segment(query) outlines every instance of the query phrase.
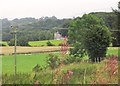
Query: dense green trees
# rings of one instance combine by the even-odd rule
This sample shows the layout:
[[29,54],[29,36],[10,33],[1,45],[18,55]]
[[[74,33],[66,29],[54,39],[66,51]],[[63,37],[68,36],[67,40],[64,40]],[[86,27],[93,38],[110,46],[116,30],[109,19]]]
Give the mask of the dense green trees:
[[[46,40],[54,39],[53,34],[54,36],[54,30],[51,30],[56,28],[57,32],[59,28],[66,28],[70,25],[70,21],[72,21],[72,19],[58,19],[54,16],[52,17],[43,17],[39,19],[31,18],[24,18],[11,20],[11,21],[7,19],[2,19],[2,36],[3,34],[2,40],[5,41],[10,41],[13,37],[11,33],[10,34],[11,30],[11,27],[9,26],[14,25],[12,26],[16,25],[15,26],[17,25],[18,27],[17,32],[18,30],[18,34],[17,34],[20,39],[21,36],[25,36],[23,37],[26,38],[30,41]],[[67,35],[67,31],[66,30],[64,34],[64,31],[61,31],[61,32],[63,36]]]
[[118,30],[119,30],[117,38],[118,38],[118,45],[120,48],[120,1],[118,4]]
[[[53,33],[51,31],[47,30],[33,30],[35,31],[23,32],[19,32],[18,30],[17,37],[17,45],[20,46],[28,46],[28,42],[30,41],[34,41],[45,40],[50,40],[54,38],[53,35]],[[10,38],[12,39],[8,40],[10,46],[13,46],[14,44],[14,38],[12,34],[10,33],[8,34],[12,37]]]
[[120,47],[120,2],[118,2],[118,10],[113,11],[116,13],[117,17],[117,29],[116,33],[117,37],[117,46]]
[[[17,46],[29,46],[28,41],[28,39],[23,37],[19,38],[17,40]],[[8,43],[9,46],[14,46],[15,42],[14,39],[11,39]]]
[[108,13],[103,12],[100,12],[96,13],[89,13],[92,14],[98,17],[98,18],[102,18],[105,23],[106,26],[108,27],[112,34],[112,46],[115,46],[113,47],[118,46],[117,43],[118,38],[119,39],[117,35],[118,35],[118,32],[115,31],[118,29],[117,26],[118,17],[117,17],[116,13],[112,12]]
[[106,26],[105,25],[104,21],[102,19],[98,18],[95,16],[91,14],[86,14],[81,18],[76,18],[73,22],[70,28],[69,33],[69,40],[72,41],[74,48],[69,51],[71,51],[71,55],[74,55],[76,57],[82,57],[87,54],[88,54],[88,55],[93,62],[95,62],[96,59],[99,59],[100,62],[100,57],[105,57],[107,48],[109,45],[111,40],[111,36],[110,32]]
[[[24,38],[26,38],[30,41],[47,40],[55,38],[53,36],[53,35],[55,31],[59,31],[62,35],[63,36],[68,36],[68,29],[58,30],[61,28],[68,28],[73,20],[74,19],[57,19],[57,18],[53,16],[54,17],[43,17],[39,19],[31,18],[24,18],[11,20],[11,21],[7,19],[2,19],[2,40],[5,41],[9,41],[14,37],[10,34],[11,30],[10,26],[11,24],[14,25],[18,25],[18,32],[21,34],[18,34],[18,37],[24,36]],[[94,13],[89,13],[96,16],[99,18],[102,18],[104,20],[105,24],[109,29],[110,30],[116,30],[117,28],[117,19],[118,19],[116,14],[113,12],[107,12],[109,13],[103,12],[98,12]],[[117,32],[112,32],[112,36],[113,38],[112,43],[115,47],[116,45],[118,41],[117,41],[120,37],[118,37],[119,33]]]

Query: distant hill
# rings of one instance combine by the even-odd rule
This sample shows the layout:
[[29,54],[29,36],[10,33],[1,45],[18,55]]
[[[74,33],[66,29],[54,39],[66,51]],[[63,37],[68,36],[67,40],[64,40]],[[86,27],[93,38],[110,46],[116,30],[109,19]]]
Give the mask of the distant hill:
[[[71,23],[73,19],[58,19],[54,16],[50,17],[42,17],[38,19],[32,18],[30,17],[18,19],[17,18],[12,20],[8,20],[7,18],[3,19],[2,20],[2,36],[3,34],[2,39],[4,41],[11,41],[9,40],[13,39],[13,35],[10,34],[11,30],[11,27],[9,26],[13,25],[18,26],[18,32],[21,34],[18,34],[18,39],[24,39],[25,37],[25,40],[34,41],[45,40],[49,40],[54,39],[54,35],[53,37],[54,32],[60,28],[69,28],[70,24]],[[103,19],[107,27],[111,30],[115,30],[117,27],[117,15],[113,12],[91,12],[93,13],[89,13],[95,15],[98,17]],[[62,35],[65,36],[67,35],[68,30],[59,30]],[[116,32],[111,32],[114,34],[112,34],[115,39],[116,37]]]
[[55,27],[60,27],[60,28],[64,27],[68,27],[67,24],[69,25],[69,24],[72,19],[58,19],[54,16],[52,17],[43,17],[38,19],[27,17],[29,18],[25,18],[17,19],[17,18],[13,20],[11,20],[11,21],[6,18],[4,19],[2,19],[2,25],[3,31],[9,29],[10,29],[10,27],[11,25],[18,26],[20,30],[21,28],[22,30],[25,29],[32,30],[37,29],[41,30],[39,29],[51,29]]
[[[11,29],[11,25],[16,26],[18,26],[18,30],[17,28],[18,34],[18,39],[24,38],[30,41],[48,40],[53,39],[54,37],[53,35],[56,30],[60,28],[68,28],[72,19],[58,19],[54,16],[52,17],[42,17],[38,19],[32,18],[31,17],[18,19],[17,18],[12,20],[8,20],[7,18],[3,19],[2,20],[2,36],[3,34],[2,39],[4,41],[10,41],[13,37],[12,33],[11,35],[10,32],[12,31]],[[66,34],[65,32],[64,34]]]

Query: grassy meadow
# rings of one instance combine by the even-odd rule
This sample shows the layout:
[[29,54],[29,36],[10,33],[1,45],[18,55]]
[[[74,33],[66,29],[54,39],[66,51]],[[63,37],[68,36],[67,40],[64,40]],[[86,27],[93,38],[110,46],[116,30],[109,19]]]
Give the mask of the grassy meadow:
[[[49,54],[50,53],[42,53],[38,54],[23,54],[17,55],[17,72],[20,73],[28,73],[32,72],[32,68],[37,64],[41,65],[42,66],[46,66],[47,65],[46,60]],[[14,73],[14,69],[13,71],[14,67],[14,56],[12,55],[6,55],[2,57],[2,69],[3,67],[2,71],[3,69],[3,74],[8,73],[9,74]],[[107,55],[111,55],[115,54],[118,55],[118,48],[114,48],[110,47],[109,49],[108,47]],[[61,53],[57,52],[58,53],[52,53],[54,54],[60,57],[61,57]],[[88,57],[84,57],[83,59],[88,59]]]
[[[41,64],[39,65],[43,66],[47,65],[46,61],[49,54],[50,53],[43,53],[39,54],[29,54],[23,55],[25,54],[17,55],[17,59],[16,57],[17,61],[17,72],[20,73],[28,73],[32,72],[33,67],[37,65],[35,64]],[[6,74],[10,74],[14,73],[14,69],[13,71],[14,67],[14,55],[9,55],[11,56],[3,56],[2,59],[2,70],[3,74],[8,73]],[[59,56],[59,53],[55,53],[53,54]]]
[[57,46],[63,42],[63,40],[45,40],[43,41],[30,41],[29,44],[31,46],[47,46],[47,42],[50,41],[53,45]]

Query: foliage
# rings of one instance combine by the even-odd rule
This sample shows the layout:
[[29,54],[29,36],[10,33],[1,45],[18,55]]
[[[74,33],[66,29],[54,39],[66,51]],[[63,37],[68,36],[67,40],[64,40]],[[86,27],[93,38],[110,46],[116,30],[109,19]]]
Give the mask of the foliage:
[[[13,39],[12,38],[8,44],[10,46],[14,46],[15,45],[15,40]],[[17,45],[18,43],[18,41],[16,41]]]
[[59,57],[52,54],[49,54],[49,59],[48,57],[47,62],[51,69],[53,69],[57,68],[60,64],[60,58],[57,58]]
[[[99,63],[94,64],[90,63],[85,63],[87,62],[81,63],[74,63],[62,66],[61,70],[54,71],[48,68],[48,69],[41,68],[43,69],[37,73],[37,75],[36,76],[33,72],[31,73],[18,73],[17,71],[17,76],[16,83],[19,84],[33,84],[37,81],[35,80],[39,81],[39,84],[84,84],[84,80],[85,82],[85,84],[116,84],[118,83],[117,76],[118,78],[118,73],[116,69],[117,66],[116,61],[118,59],[113,58],[107,59]],[[2,78],[3,78],[2,80],[3,84],[13,84],[14,80],[14,74],[3,74]],[[110,75],[108,74],[112,74],[110,80]],[[86,70],[86,74],[84,75],[85,70]],[[110,82],[105,82],[108,81]],[[115,69],[115,73],[114,71]],[[85,76],[85,80],[84,78]]]
[[55,46],[57,46],[63,42],[63,40],[44,40],[40,41],[30,41],[29,44],[31,46],[47,46],[47,42],[49,41],[50,42]]
[[115,31],[113,30],[117,30],[117,24],[118,18],[116,14],[117,13],[112,12],[108,13],[103,12],[99,12],[97,13],[90,13],[92,14],[98,17],[98,18],[102,18],[104,21],[106,26],[108,27],[112,34],[113,39],[112,40],[112,46],[117,46],[117,39],[119,39],[117,35],[119,34]]
[[7,42],[2,42],[4,41],[0,42],[0,46],[8,46]]
[[[28,41],[29,40],[23,37],[22,37],[20,38],[19,38],[16,40],[17,44],[17,46],[29,46]],[[15,43],[14,39],[11,39],[8,44],[10,46],[14,46],[15,44],[13,43]]]
[[[12,25],[14,26],[18,26],[18,29],[17,29],[19,37],[23,36],[27,38],[28,38],[29,41],[34,41],[45,40],[49,40],[54,39],[53,35],[54,33],[53,28],[56,28],[57,32],[58,30],[58,29],[62,28],[66,28],[70,25],[70,21],[73,19],[58,19],[55,16],[51,17],[41,17],[40,19],[30,18],[26,18],[16,19],[18,18],[11,20],[11,21],[6,18],[7,19],[2,19],[2,36],[3,34],[2,40],[5,41],[11,41],[9,40],[13,38],[11,34],[10,35],[11,30],[10,26]],[[65,35],[68,33],[63,34]]]
[[0,46],[7,46],[4,44],[0,43]]
[[117,45],[119,48],[120,44],[120,34],[119,36],[120,32],[120,10],[119,12],[120,8],[120,2],[118,2],[118,10],[114,10],[114,12],[117,16],[117,28],[116,35]]
[[87,32],[86,33],[85,35],[86,39],[84,41],[84,46],[87,52],[90,57],[90,60],[91,58],[93,62],[95,62],[95,58],[99,58],[99,62],[101,57],[102,57],[102,58],[106,56],[107,47],[109,46],[111,38],[110,40],[110,33],[106,30],[109,30],[105,27],[97,26],[98,27],[94,27],[91,29],[95,29],[91,31],[91,30]]
[[74,57],[73,55],[69,56],[64,60],[65,65],[66,64],[75,63],[73,62],[78,63],[83,60],[81,59],[83,58],[78,57]]
[[[56,32],[51,29],[56,28],[57,32],[59,28],[69,28],[70,25],[73,19],[57,19],[57,18],[53,16],[54,17],[42,17],[39,19],[32,18],[28,17],[30,18],[26,18],[16,19],[18,18],[11,20],[11,21],[6,18],[4,19],[2,19],[2,40],[5,41],[9,41],[13,38],[11,34],[10,35],[11,30],[10,25],[11,27],[11,24],[16,26],[17,25],[19,26],[18,30],[19,34],[20,32],[19,37],[23,36],[27,38],[28,38],[29,41],[34,41],[45,40],[49,40],[54,38],[53,35],[54,32]],[[92,14],[98,17],[98,18],[102,18],[109,29],[110,30],[116,30],[117,28],[117,19],[118,19],[117,15],[113,12],[93,12],[95,13],[91,12],[93,13],[89,13]],[[117,41],[120,37],[118,37],[119,33],[113,32],[112,31],[112,35],[114,39],[115,39],[117,40],[113,40],[113,45],[115,45]],[[65,30],[59,30],[60,33],[64,36],[68,35],[67,30],[67,29]]]
[[47,43],[47,46],[54,46],[54,44],[52,44],[49,40]]
[[42,70],[41,66],[38,64],[33,68],[33,71],[36,73],[41,71],[39,70]]
[[[49,56],[49,54],[47,53],[41,53],[39,54],[23,54],[17,55],[17,70],[18,68],[17,72],[20,73],[31,73],[32,72],[32,68],[37,64],[41,65],[42,66],[47,66],[47,61],[46,63],[47,58],[45,58]],[[9,74],[13,74],[14,67],[14,63],[13,65],[14,61],[14,56],[12,55],[7,56],[9,55],[3,55],[2,58],[2,70],[3,74],[8,73]],[[120,52],[120,48],[119,51],[117,47],[116,48],[110,47],[109,49],[108,47],[107,56],[110,55],[118,55],[118,52]],[[57,57],[62,57],[60,53],[53,53],[53,54],[59,56]],[[71,59],[67,60],[66,64],[71,62],[67,62]],[[65,59],[69,58],[70,57],[66,57]],[[79,59],[81,59],[80,57]],[[74,61],[74,58],[73,59]]]
[[63,29],[59,30],[59,32],[63,37],[68,36],[68,29]]
[[95,62],[95,58],[105,57],[107,49],[108,45],[109,46],[111,39],[111,35],[108,29],[105,25],[103,20],[98,18],[95,16],[91,14],[86,14],[81,18],[76,18],[73,22],[69,31],[69,39],[73,41],[74,43],[73,47],[75,48],[71,49],[71,54],[75,56],[76,57],[82,57],[87,54],[86,53],[86,51],[92,61]]
[[94,84],[112,84],[114,82],[115,84],[118,79],[117,75],[118,77],[118,56],[114,55],[111,56],[107,59],[109,60],[103,60],[107,63],[103,66],[101,66],[99,70],[97,68],[96,70],[94,74],[93,73],[94,78],[93,78],[91,83]]

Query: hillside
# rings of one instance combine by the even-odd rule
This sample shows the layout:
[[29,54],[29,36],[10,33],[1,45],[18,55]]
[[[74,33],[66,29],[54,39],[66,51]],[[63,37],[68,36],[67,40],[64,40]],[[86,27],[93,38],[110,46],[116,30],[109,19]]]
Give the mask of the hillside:
[[[7,19],[2,19],[2,36],[3,34],[2,39],[4,41],[9,41],[13,39],[13,35],[9,34],[11,33],[11,27],[9,26],[13,25],[18,26],[18,30],[17,28],[18,34],[18,40],[21,39],[27,40],[30,41],[48,40],[50,40],[54,39],[54,32],[59,31],[62,35],[63,36],[67,36],[67,34],[68,30],[60,30],[60,28],[69,28],[69,27],[71,23],[74,19],[58,19],[54,16],[52,17],[42,17],[38,19],[32,18],[30,17],[18,19],[17,18],[13,20],[9,20],[6,18]],[[117,15],[115,13],[111,12],[93,12],[95,13],[91,12],[93,13],[89,13],[95,15],[98,17],[103,19],[107,27],[111,30],[115,30],[117,27]],[[117,34],[116,32],[112,32],[113,34],[111,35],[115,38],[117,38]],[[114,40],[114,43],[116,43],[116,40]]]

